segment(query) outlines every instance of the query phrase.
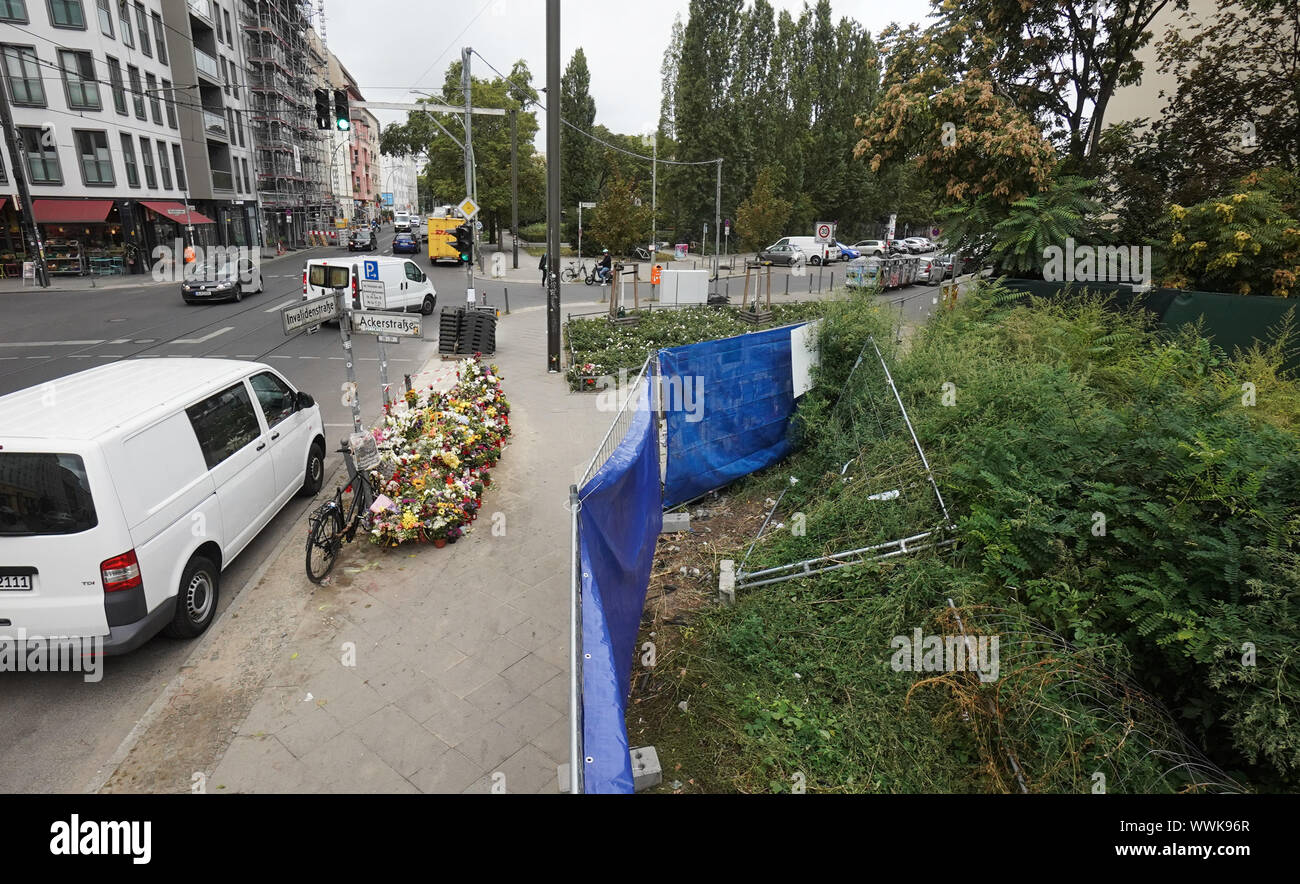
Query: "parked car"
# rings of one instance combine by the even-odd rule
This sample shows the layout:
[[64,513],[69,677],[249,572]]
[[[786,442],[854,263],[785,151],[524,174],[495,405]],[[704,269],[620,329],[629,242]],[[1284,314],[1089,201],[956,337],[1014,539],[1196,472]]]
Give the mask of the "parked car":
[[239,258],[220,265],[198,265],[186,270],[187,277],[181,286],[181,295],[186,304],[193,304],[216,300],[231,300],[239,302],[245,293],[261,293],[264,289],[263,277],[260,270],[250,258]]
[[860,251],[837,241],[835,244],[839,250],[841,259],[847,261],[856,259],[862,256]]
[[372,227],[352,229],[348,243],[348,251],[374,251],[378,246],[378,242],[376,234]]
[[934,250],[933,244],[927,239],[923,237],[909,237],[902,240],[913,254],[923,254]]
[[221,574],[296,493],[316,494],[324,477],[325,440],[320,412],[311,396],[299,391],[274,369],[264,364],[221,359],[173,358],[162,360],[121,360],[0,397],[0,468],[6,504],[0,511],[0,560],[8,591],[0,593],[0,638],[14,640],[20,635],[102,639],[107,653],[126,653],[161,631],[178,638],[193,638],[207,629],[216,612]]
[[404,258],[377,256],[358,260],[346,259],[342,262],[319,259],[308,261],[304,268],[302,301],[331,294],[340,289],[349,290],[350,297],[344,299],[346,309],[361,309],[360,292],[362,280],[378,281],[384,284],[386,310],[390,312],[419,312],[427,316],[436,311],[436,291],[425,273],[413,262]]
[[757,254],[757,258],[760,263],[779,265],[790,265],[806,259],[802,250],[792,245],[778,243],[761,250]]
[[884,240],[863,240],[855,243],[852,248],[858,251],[860,257],[883,257],[886,253],[886,244]]
[[425,221],[421,215],[413,214],[410,219],[410,229],[409,231],[418,243],[427,238],[427,233]]
[[903,256],[907,256],[911,254],[911,250],[903,240],[895,240],[888,242],[888,254],[890,257]]
[[822,264],[822,254],[826,254],[826,263],[831,263],[839,258],[839,248],[833,244],[824,244],[817,242],[815,237],[809,236],[782,237],[774,245],[789,245],[801,250],[806,256],[807,263],[816,266]]
[[395,236],[392,247],[393,254],[404,253],[409,253],[414,254],[420,252],[420,246],[414,235],[410,233],[400,233]]

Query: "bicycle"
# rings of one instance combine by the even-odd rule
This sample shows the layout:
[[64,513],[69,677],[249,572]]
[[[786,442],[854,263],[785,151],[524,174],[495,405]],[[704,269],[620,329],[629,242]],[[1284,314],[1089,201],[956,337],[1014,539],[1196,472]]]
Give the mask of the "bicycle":
[[[320,584],[332,570],[342,545],[353,540],[358,530],[368,529],[371,516],[370,507],[375,499],[375,493],[363,471],[357,468],[349,456],[348,461],[350,472],[347,487],[336,486],[335,496],[318,508],[310,517],[310,527],[306,550],[306,574],[313,583]],[[345,446],[337,450],[347,457],[351,451]],[[351,494],[351,500],[345,504],[344,493]]]
[[560,274],[562,282],[573,283],[583,279],[589,285],[593,284],[594,280],[592,276],[593,271],[589,271],[584,261],[580,264],[570,264],[562,269]]
[[649,252],[647,249],[638,246],[633,249],[633,256],[642,261],[650,261],[651,257]]

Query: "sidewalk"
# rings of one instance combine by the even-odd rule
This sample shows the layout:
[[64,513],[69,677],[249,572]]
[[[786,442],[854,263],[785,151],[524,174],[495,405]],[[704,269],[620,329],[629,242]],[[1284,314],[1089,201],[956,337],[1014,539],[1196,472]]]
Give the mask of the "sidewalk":
[[[179,280],[168,278],[160,283],[149,273],[106,276],[51,276],[49,288],[43,288],[34,280],[24,280],[20,277],[0,279],[0,293],[84,292],[132,288],[177,286]],[[274,271],[285,272],[297,262],[321,255],[337,254],[337,247],[331,246],[288,251],[285,255],[261,259],[260,266],[265,276]]]
[[[512,408],[513,437],[493,475],[475,530],[452,546],[379,549],[361,541],[346,547],[327,585],[314,588],[304,574],[305,523],[290,533],[260,579],[252,581],[197,646],[187,662],[91,788],[115,792],[185,792],[201,781],[206,792],[489,792],[496,783],[512,793],[558,792],[557,766],[568,761],[570,517],[565,508],[568,487],[587,464],[614,417],[596,410],[595,397],[570,393],[562,375],[547,375],[545,313],[529,311],[501,319],[496,358]],[[449,385],[448,364],[433,361],[420,379]],[[342,662],[351,645],[355,650],[355,667]]]

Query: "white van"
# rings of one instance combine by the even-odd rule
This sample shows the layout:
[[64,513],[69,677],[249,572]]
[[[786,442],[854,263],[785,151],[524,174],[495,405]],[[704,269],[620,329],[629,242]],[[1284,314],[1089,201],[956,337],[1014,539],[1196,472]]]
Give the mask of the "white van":
[[385,312],[419,312],[427,316],[436,311],[436,291],[424,271],[412,260],[391,256],[376,256],[352,260],[345,257],[333,259],[313,259],[304,264],[301,301],[334,294],[337,289],[349,290],[352,296],[344,300],[349,309],[362,309],[360,296],[362,281],[377,281],[384,284]]
[[791,236],[782,238],[775,242],[772,246],[788,245],[796,247],[804,253],[808,264],[815,266],[822,264],[822,256],[825,250],[827,264],[842,258],[839,246],[833,243],[827,244],[818,243],[814,236]]
[[0,637],[102,637],[107,653],[130,652],[161,630],[175,637],[196,637],[211,624],[217,605],[220,574],[296,493],[316,494],[323,480],[325,444],[321,415],[314,401],[265,364],[220,359],[170,358],[161,360],[123,360],[0,397]]
[[403,211],[399,211],[394,214],[394,229],[395,233],[410,232],[411,228],[411,218],[409,212]]

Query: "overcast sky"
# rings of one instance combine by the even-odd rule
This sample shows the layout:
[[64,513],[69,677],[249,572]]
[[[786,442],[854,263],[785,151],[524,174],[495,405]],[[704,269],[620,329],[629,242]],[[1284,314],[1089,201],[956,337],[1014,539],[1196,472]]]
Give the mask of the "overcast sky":
[[[357,81],[367,100],[410,101],[412,88],[435,91],[463,46],[472,47],[505,74],[516,59],[527,60],[536,87],[545,86],[545,0],[325,0],[328,43]],[[591,73],[591,92],[597,104],[597,122],[617,132],[630,134],[655,128],[661,97],[659,69],[676,13],[685,17],[689,0],[671,0],[650,4],[611,0],[563,0],[562,5],[562,68],[578,46],[584,49]],[[834,19],[853,17],[875,34],[891,22],[924,22],[931,4],[926,0],[832,0]],[[803,0],[773,0],[773,5],[797,15],[804,5]],[[405,118],[403,113],[376,112],[384,124]],[[477,57],[472,62],[475,75],[493,75]]]

